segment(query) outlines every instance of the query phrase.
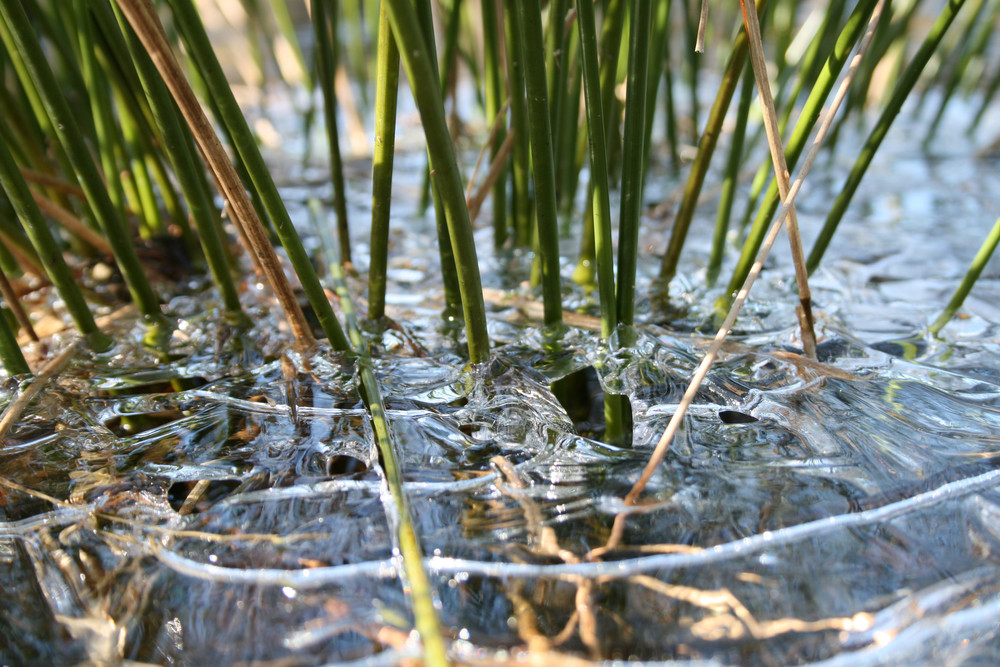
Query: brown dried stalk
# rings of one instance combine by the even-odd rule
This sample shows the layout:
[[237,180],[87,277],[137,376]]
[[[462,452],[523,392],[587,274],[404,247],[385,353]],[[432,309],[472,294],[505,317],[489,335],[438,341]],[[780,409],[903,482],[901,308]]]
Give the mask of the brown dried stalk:
[[185,119],[231,210],[234,222],[241,230],[240,238],[246,242],[248,251],[256,257],[286,317],[297,345],[303,348],[315,346],[315,339],[282,268],[281,264],[230,160],[174,56],[156,12],[148,0],[118,0],[119,6],[149,54]]

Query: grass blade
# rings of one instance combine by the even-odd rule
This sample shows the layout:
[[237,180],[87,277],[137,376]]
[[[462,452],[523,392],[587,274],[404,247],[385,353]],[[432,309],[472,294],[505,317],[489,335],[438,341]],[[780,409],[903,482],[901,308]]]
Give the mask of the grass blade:
[[[250,246],[248,250],[257,257],[287,318],[297,345],[303,348],[310,348],[316,343],[274,251],[235,171],[194,94],[184,78],[168,44],[154,9],[146,0],[118,0],[118,5],[148,52],[179,107],[232,209],[236,223],[241,229]],[[344,347],[339,349],[350,349],[341,329]],[[335,347],[339,341],[330,340]]]
[[[484,96],[486,108],[485,113],[487,118],[497,118],[500,114],[506,98],[501,49],[502,29],[502,18],[499,14],[500,10],[496,0],[482,0],[481,7],[484,44],[484,77],[485,91]],[[493,212],[494,242],[495,248],[500,249],[506,242],[509,234],[507,216],[507,170],[505,167],[494,181],[492,202]],[[505,123],[501,123],[493,138],[491,149],[491,159],[495,162],[507,136]]]
[[76,123],[76,115],[60,92],[57,82],[20,3],[5,1],[0,4],[0,21],[3,40],[12,57],[23,57],[24,70],[31,79],[21,83],[27,88],[35,88],[39,98],[44,105],[45,113],[78,178],[93,212],[114,251],[116,261],[134,302],[147,320],[152,335],[161,336],[165,334],[167,322],[160,310],[158,300],[149,283],[132,245],[125,221],[120,218],[108,195],[107,190]]
[[[781,199],[786,203],[790,186],[787,164],[779,130],[777,113],[770,89],[759,24],[753,0],[741,0],[746,31],[749,37],[751,63],[760,97],[769,150]],[[816,345],[811,304],[811,296],[795,206],[789,203],[786,224],[800,298],[798,309],[802,343],[807,358],[816,359]]]
[[390,212],[396,116],[399,76],[399,54],[384,6],[380,11],[377,64],[375,110],[375,143],[373,153],[371,243],[369,275],[368,316],[375,321],[385,315],[386,276],[388,257]]
[[536,224],[541,261],[544,321],[548,327],[562,322],[561,286],[555,182],[555,169],[548,101],[540,7],[537,0],[523,0],[517,3],[519,9],[527,95],[528,127],[531,145],[532,170],[536,208]]
[[944,310],[928,328],[930,334],[937,336],[944,327],[952,318],[962,305],[987,264],[1000,241],[1000,218],[995,223],[990,233],[977,253],[969,269]]
[[311,0],[311,19],[316,42],[316,62],[319,80],[324,102],[324,112],[336,217],[341,261],[348,265],[352,263],[351,247],[346,200],[346,186],[344,177],[337,122],[337,102],[335,76],[338,67],[337,48],[338,21],[334,12],[335,6],[327,6],[330,0]]
[[[721,132],[724,120],[746,61],[747,51],[747,37],[745,31],[741,29],[733,45],[717,95],[710,112],[706,126],[698,145],[698,151],[685,186],[683,198],[675,220],[668,246],[661,263],[659,278],[665,292],[676,272],[680,257],[708,169]],[[763,12],[768,0],[764,0],[758,4],[758,12]]]
[[464,190],[448,128],[430,53],[422,34],[415,9],[409,0],[386,0],[385,5],[411,89],[419,111],[435,171],[435,181],[440,191],[442,204],[446,214],[459,282],[468,342],[470,360],[475,363],[486,361],[489,354],[489,339],[486,328],[485,307],[474,237],[464,197]]
[[652,24],[652,3],[642,0],[637,0],[630,3],[631,19],[630,40],[628,60],[628,93],[625,105],[625,122],[623,142],[623,157],[619,231],[617,294],[618,319],[621,324],[632,325],[634,318],[635,284],[637,269],[639,224],[643,200],[646,114],[647,106],[646,96],[647,82],[646,69],[649,57],[650,32]]
[[121,15],[117,13],[120,29],[155,118],[164,138],[165,152],[170,160],[198,234],[198,238],[214,282],[221,296],[225,310],[238,319],[242,314],[242,309],[230,269],[231,264],[224,245],[217,212],[204,185],[201,166],[190,149],[191,135],[181,123],[178,110],[168,90],[138,38]]
[[49,279],[58,291],[79,332],[88,339],[88,344],[92,349],[103,350],[110,345],[111,339],[100,332],[79,288],[77,281],[63,258],[61,250],[43,218],[6,145],[0,142],[0,185],[11,203],[40,258]]
[[[241,156],[251,181],[260,196],[267,213],[297,275],[307,298],[315,313],[323,330],[334,349],[343,351],[349,349],[349,343],[290,219],[287,210],[216,57],[192,0],[171,0],[174,16],[186,47],[193,57],[207,84],[220,115],[220,120],[228,129],[236,150]],[[299,319],[291,303],[284,303],[283,308],[291,323]],[[176,99],[179,91],[174,89],[172,85],[186,85],[186,81],[179,79],[168,83]],[[273,253],[273,249],[266,250],[255,241],[259,258]],[[230,204],[234,204],[236,181],[226,194]],[[256,214],[247,209],[243,214],[246,220],[258,219]],[[225,164],[218,163],[212,167],[229,171],[230,163],[225,159]],[[299,329],[296,338],[306,342],[306,332],[297,324]],[[190,125],[193,119],[187,113],[194,113],[194,109],[187,110],[179,103]],[[215,136],[209,125],[196,121],[205,132]],[[137,0],[119,0],[119,6],[132,5]],[[278,289],[278,277],[275,273],[272,288]],[[144,42],[148,38],[137,31]],[[192,91],[189,98],[196,104]],[[240,187],[240,201],[244,199]],[[128,19],[135,25],[130,14]]]
[[900,78],[886,106],[865,143],[844,185],[841,189],[810,253],[807,262],[808,272],[812,273],[818,266],[840,222],[877,150],[925,67],[966,0],[948,0],[924,41]]

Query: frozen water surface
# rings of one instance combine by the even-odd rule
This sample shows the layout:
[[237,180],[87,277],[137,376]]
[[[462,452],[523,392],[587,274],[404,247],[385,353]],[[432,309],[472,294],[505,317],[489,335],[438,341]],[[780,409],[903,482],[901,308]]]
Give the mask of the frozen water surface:
[[[699,215],[673,296],[693,306],[678,320],[658,316],[645,300],[634,344],[620,349],[583,325],[554,338],[505,301],[490,304],[493,360],[477,368],[461,361],[461,342],[440,323],[441,297],[431,227],[402,199],[396,210],[389,308],[398,327],[368,332],[416,526],[454,660],[482,665],[518,660],[529,646],[554,661],[574,656],[623,664],[772,665],[997,664],[1000,655],[1000,396],[996,263],[989,265],[963,315],[933,341],[921,333],[945,302],[1000,209],[996,159],[973,159],[975,142],[946,134],[925,156],[905,140],[922,121],[903,118],[867,179],[813,284],[821,335],[819,364],[799,357],[788,254],[780,247],[638,508],[623,505],[705,349],[713,291],[703,288],[702,270],[715,213],[709,203]],[[286,338],[264,294],[251,289],[246,298],[259,325],[242,341],[214,322],[211,298],[177,297],[169,306],[181,324],[171,359],[162,363],[127,337],[109,354],[80,352],[23,415],[0,450],[0,590],[0,665],[139,662],[168,665],[389,665],[419,656],[374,439],[353,362],[323,350],[308,360],[280,354]],[[628,395],[634,420],[632,448],[600,441],[598,389]],[[839,165],[818,171],[800,206],[808,245],[845,173]],[[481,229],[479,246],[485,281],[491,288],[515,288],[526,277],[531,257],[493,257],[489,229]],[[670,222],[646,221],[640,294],[655,274]],[[366,270],[364,177],[353,196],[357,266]],[[585,556],[606,542],[616,513],[630,511],[622,547],[596,559]],[[287,194],[293,206],[327,186],[303,187],[291,166]],[[666,197],[678,184],[654,169],[650,174],[651,199]],[[403,182],[417,178],[422,160],[399,159]],[[567,286],[585,316],[596,314],[587,294]],[[8,379],[0,401],[9,404],[19,387]],[[565,240],[566,276],[572,271],[573,239]],[[566,411],[567,399],[583,406],[582,418]]]

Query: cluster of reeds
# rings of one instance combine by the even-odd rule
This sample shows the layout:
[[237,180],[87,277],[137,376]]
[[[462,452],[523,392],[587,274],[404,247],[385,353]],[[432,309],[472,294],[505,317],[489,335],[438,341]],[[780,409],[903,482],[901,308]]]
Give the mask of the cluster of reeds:
[[[427,201],[434,206],[448,316],[463,319],[470,362],[488,361],[491,350],[472,222],[483,213],[492,220],[495,245],[534,251],[533,280],[543,300],[544,324],[559,332],[566,279],[595,288],[604,338],[633,325],[644,186],[652,162],[665,163],[687,179],[653,292],[664,303],[711,166],[718,162],[722,178],[714,240],[705,275],[710,286],[721,278],[728,243],[742,248],[718,307],[722,316],[741,298],[782,201],[796,259],[805,342],[810,322],[807,276],[817,268],[878,147],[907,99],[933,88],[940,107],[926,132],[935,133],[954,94],[979,95],[977,123],[1000,87],[1000,69],[990,65],[990,35],[1000,13],[998,0],[898,3],[885,13],[853,78],[827,143],[833,146],[844,123],[865,121],[873,105],[880,113],[812,248],[805,254],[795,226],[793,173],[871,17],[883,7],[874,0],[804,4],[780,0],[726,4],[633,0],[595,2],[466,0],[311,1],[309,43],[301,46],[286,2],[244,2],[256,46],[284,39],[298,62],[302,85],[322,94],[341,261],[352,262],[337,110],[344,74],[357,88],[374,124],[368,318],[378,322],[384,315],[397,99],[402,65],[427,138]],[[149,0],[0,0],[0,112],[0,207],[0,282],[7,307],[0,318],[0,355],[8,375],[30,373],[16,334],[33,337],[31,315],[21,308],[18,291],[51,283],[87,345],[101,350],[111,343],[97,327],[79,277],[80,266],[111,258],[148,329],[147,343],[156,349],[168,346],[172,326],[136,247],[163,238],[179,246],[194,270],[209,270],[231,324],[244,327],[239,284],[243,279],[229,242],[230,229],[281,306],[297,346],[313,347],[314,333],[273,249],[280,242],[330,348],[356,356],[393,491],[404,505],[378,389],[343,279],[334,280],[341,297],[339,318],[295,229],[210,42],[194,0],[170,0],[155,8]],[[458,164],[454,120],[459,71],[478,99],[488,135],[480,138],[488,166],[470,176]],[[443,661],[416,538],[404,519],[400,539],[430,663]],[[936,335],[958,309],[1000,238],[999,220],[951,302],[928,330]],[[560,270],[560,229],[565,225],[581,240],[576,271],[569,277]],[[627,404],[606,396],[607,440],[624,442]],[[735,216],[746,169],[756,169],[740,216]],[[768,138],[773,160],[752,164],[762,134]],[[702,115],[704,81],[718,81],[716,96]],[[931,10],[938,16],[928,32],[913,25]],[[687,143],[697,146],[690,164],[680,160]],[[577,190],[585,190],[585,211],[576,210]],[[666,141],[653,147],[658,121]],[[231,226],[226,225],[215,193],[220,194]],[[761,124],[753,111],[759,90]],[[253,53],[263,69],[263,50]]]

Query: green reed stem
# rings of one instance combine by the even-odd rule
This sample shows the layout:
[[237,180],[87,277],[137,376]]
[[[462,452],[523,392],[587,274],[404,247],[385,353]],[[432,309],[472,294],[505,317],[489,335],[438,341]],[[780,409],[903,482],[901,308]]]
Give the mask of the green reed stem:
[[[680,169],[679,136],[678,125],[673,93],[673,72],[671,64],[671,40],[667,38],[661,63],[653,63],[653,68],[661,68],[664,81],[664,91],[665,111],[664,115],[665,129],[665,134],[667,141],[671,167],[674,175],[678,174]],[[667,25],[669,31],[670,25],[668,12]]]
[[442,205],[445,210],[457,271],[467,333],[470,360],[474,363],[486,361],[489,354],[489,340],[486,327],[485,307],[473,232],[464,197],[464,191],[439,92],[438,82],[433,69],[431,54],[422,34],[415,9],[408,0],[386,0],[389,19],[421,118],[435,171],[435,182],[440,190]]
[[306,296],[316,315],[323,330],[334,349],[343,351],[349,349],[349,342],[327,298],[309,257],[292,223],[276,186],[255,142],[253,135],[236,101],[212,48],[192,0],[171,0],[175,20],[186,47],[193,57],[207,85],[219,113],[219,120],[228,129],[234,148],[242,158],[250,179],[260,196],[265,209],[299,279]]
[[592,178],[592,230],[594,241],[600,303],[602,338],[608,338],[618,325],[618,313],[616,305],[613,232],[610,208],[610,180],[608,176],[608,167],[604,113],[602,101],[595,20],[593,3],[583,0],[577,0],[577,22],[580,39],[582,74],[587,119],[589,155]]
[[136,190],[142,222],[139,227],[141,236],[146,239],[165,233],[156,198],[152,187],[152,183],[143,154],[142,141],[134,123],[127,113],[121,113],[119,117],[120,125],[124,138],[131,176]]
[[[8,144],[9,148],[19,162],[40,171],[50,169],[50,164],[43,151],[44,136],[30,110],[17,103],[15,96],[6,86],[0,86],[0,116],[5,120],[0,125],[0,135]],[[0,66],[0,77],[7,67]]]
[[5,370],[9,376],[28,374],[32,371],[24,358],[17,341],[16,334],[8,321],[6,309],[0,309],[0,356]]
[[79,332],[88,338],[89,345],[94,349],[106,349],[112,340],[100,332],[85,301],[76,279],[65,262],[59,245],[46,224],[12,156],[4,143],[0,142],[0,185],[17,214],[37,253],[49,279],[58,291]]
[[[741,28],[735,40],[714,102],[704,131],[699,142],[697,154],[684,189],[684,195],[674,223],[670,240],[660,266],[659,278],[665,289],[676,274],[678,263],[709,166],[721,132],[723,123],[747,58],[748,42],[745,31]],[[758,5],[758,15],[764,12],[768,0],[762,0]]]
[[514,146],[512,152],[513,194],[515,243],[519,247],[526,248],[532,244],[532,202],[530,190],[530,143],[526,105],[524,60],[522,50],[520,19],[511,2],[503,2],[506,44],[507,75],[511,120],[511,130],[514,134]]
[[[445,30],[445,46],[440,65],[435,68],[439,76],[442,101],[447,101],[450,83],[455,74],[457,62],[456,56],[461,15],[461,8],[462,0],[453,0],[452,6],[448,13],[447,24]],[[422,12],[423,25],[425,38],[429,42],[433,42],[434,31],[430,3],[424,2],[418,5],[418,11]],[[420,210],[424,212],[430,202],[431,192],[431,168],[429,161],[423,172],[423,179],[421,187],[421,197]],[[453,105],[457,103],[453,99]]]
[[[800,73],[796,80],[782,114],[779,125],[782,136],[784,136],[792,113],[797,107],[803,89],[808,85],[812,91],[826,61],[821,55],[824,51],[822,46],[836,40],[839,19],[843,10],[844,0],[835,0],[825,13],[824,24],[811,42],[802,62]],[[774,173],[768,161],[761,161],[752,181],[750,192],[746,200],[743,214],[738,227],[741,233],[748,227],[756,209],[765,185],[769,183],[769,177]],[[756,144],[753,140],[745,143],[752,146]]]
[[605,141],[609,151],[608,159],[609,177],[614,170],[612,166],[613,157],[610,153],[614,148],[613,139],[617,132],[617,118],[615,112],[617,108],[617,99],[615,95],[619,55],[622,49],[621,41],[625,22],[625,0],[608,0],[601,29],[599,52],[601,94],[602,108],[605,118]]
[[163,135],[165,153],[170,161],[186,202],[213,280],[220,293],[225,311],[237,317],[242,316],[242,309],[230,269],[232,263],[228,257],[220,230],[218,212],[212,202],[202,176],[203,168],[192,151],[190,134],[182,123],[180,115],[166,86],[136,35],[115,6],[116,18],[155,119]]
[[[364,20],[365,6],[357,0],[332,0],[333,4],[330,8],[331,13],[342,18],[344,25],[360,27],[356,29],[345,30],[346,42],[343,46],[346,57],[346,64],[351,73],[351,79],[357,83],[360,93],[360,101],[362,109],[367,109],[369,105],[368,93],[370,76],[369,69],[369,63],[370,59],[366,50],[366,43],[370,41],[370,35],[359,28],[364,25],[374,23]],[[376,16],[373,11],[369,16]]]
[[708,286],[714,286],[721,270],[730,220],[743,154],[743,147],[747,129],[750,109],[752,103],[754,87],[754,73],[748,68],[744,74],[737,114],[727,163],[721,189],[711,252],[706,274],[706,282]]
[[959,310],[990,259],[1000,240],[1000,218],[998,218],[988,236],[977,253],[969,269],[948,304],[943,311],[928,329],[929,333],[935,336],[947,325],[955,314]]
[[101,38],[98,42],[102,68],[108,75],[119,111],[119,118],[128,143],[132,148],[132,161],[141,161],[143,169],[159,190],[159,198],[175,228],[167,231],[157,210],[157,198],[151,185],[142,196],[142,211],[147,218],[147,226],[161,233],[179,234],[192,258],[197,256],[196,246],[186,214],[183,210],[174,182],[167,173],[159,146],[165,144],[152,110],[143,93],[144,87],[138,74],[135,61],[123,36],[110,2],[106,0],[91,0],[90,7]]
[[[435,595],[423,564],[423,554],[413,523],[413,513],[405,492],[400,459],[390,425],[368,345],[362,337],[350,292],[347,286],[340,257],[332,256],[327,262],[344,314],[356,359],[362,390],[362,398],[370,414],[386,483],[396,510],[398,524],[394,526],[398,548],[402,559],[404,575],[415,621],[423,646],[424,663],[436,667],[446,667],[449,663],[437,611],[434,605]],[[310,200],[309,208],[316,228],[322,231],[321,213],[318,200]]]
[[1000,10],[1000,4],[995,6],[990,16],[984,19],[983,15],[986,7],[985,0],[979,0],[972,12],[964,33],[960,36],[958,43],[962,45],[959,59],[950,70],[944,84],[938,109],[929,126],[923,144],[928,145],[936,133],[939,125],[943,118],[949,102],[961,83],[973,58],[981,55],[989,39],[994,33],[997,15]]
[[691,109],[690,113],[693,136],[698,137],[700,106],[698,90],[699,82],[699,62],[701,54],[696,51],[697,34],[699,29],[699,18],[701,0],[684,0],[683,9],[685,44],[685,52],[686,57],[684,71],[688,85],[691,103]]
[[[547,12],[547,21],[544,34],[544,52],[548,102],[550,117],[551,141],[554,156],[560,156],[558,150],[562,145],[564,135],[569,133],[570,127],[562,123],[563,111],[570,103],[568,84],[571,52],[568,48],[569,37],[566,28],[567,13],[569,6],[569,0],[550,0]],[[566,204],[565,195],[560,186],[567,178],[562,172],[576,168],[575,160],[563,158],[554,161],[554,172],[557,212],[564,210]],[[579,95],[573,101],[578,102]],[[570,31],[574,36],[577,31]]]
[[528,127],[530,138],[533,181],[536,206],[536,221],[541,263],[545,324],[550,326],[562,323],[562,308],[554,161],[548,101],[541,16],[538,0],[523,0],[518,3],[525,68],[525,78],[527,97]]
[[560,103],[559,117],[556,122],[556,184],[560,213],[564,220],[572,215],[580,172],[586,151],[580,152],[577,148],[580,132],[579,124],[582,83],[578,30],[570,30],[563,43],[563,56],[558,84],[563,99]]
[[41,261],[28,238],[21,227],[15,223],[15,213],[7,201],[0,199],[0,245],[9,255],[13,255],[22,266],[20,268],[28,271],[40,277],[45,276]]
[[304,56],[297,34],[295,25],[290,12],[288,0],[270,0],[270,4],[278,31],[290,47],[302,73],[302,81],[306,90],[313,90],[313,84],[309,67]]
[[559,130],[558,123],[562,98],[565,90],[560,90],[559,83],[567,57],[567,53],[563,49],[566,36],[565,26],[567,11],[569,4],[568,0],[550,0],[548,10],[547,23],[544,34],[544,46],[545,66],[550,113],[550,124],[557,135]]
[[5,1],[0,4],[0,33],[10,55],[23,60],[24,70],[30,78],[21,82],[24,87],[36,89],[51,125],[71,164],[96,218],[111,246],[127,287],[138,308],[153,328],[167,323],[160,310],[158,300],[149,283],[132,245],[125,221],[120,218],[108,195],[107,190],[78,128],[75,114],[59,90],[57,82],[20,3]]
[[[438,184],[430,178],[433,169],[433,157],[428,145],[427,167],[425,171],[427,187],[424,194],[430,193],[433,203],[438,247],[442,277],[445,306],[442,315],[446,328],[451,327],[462,314],[462,290],[455,259],[455,252],[449,226],[450,222]],[[444,90],[439,74],[433,17],[430,0],[421,0],[415,4],[421,33],[428,52],[430,67],[434,77],[434,82],[421,85],[433,85],[439,92],[439,99],[443,112]],[[421,213],[426,209],[427,203],[422,201],[420,207]]]
[[966,132],[971,134],[974,130],[980,126],[982,118],[988,110],[995,108],[992,103],[1000,87],[1000,68],[997,68],[987,83],[981,87],[982,97],[979,107],[967,127]]
[[336,3],[329,0],[313,0],[311,5],[312,13],[311,19],[316,41],[316,61],[317,71],[324,102],[324,111],[333,193],[334,209],[337,221],[338,239],[341,248],[340,257],[347,264],[352,264],[352,258],[346,198],[346,189],[337,122],[337,101],[335,79],[338,63],[338,19],[336,13]]
[[898,81],[891,97],[864,145],[844,185],[841,189],[808,257],[807,266],[810,274],[817,268],[840,222],[875,154],[906,99],[912,90],[924,68],[966,0],[948,0],[924,41]]
[[625,105],[625,115],[619,231],[617,293],[618,322],[631,325],[634,320],[635,286],[637,268],[639,223],[642,211],[645,149],[647,73],[652,17],[652,3],[645,0],[634,0],[630,3],[631,21],[628,65],[628,93]]
[[[486,118],[495,119],[499,114],[506,98],[504,80],[504,72],[500,45],[502,33],[497,0],[482,0],[481,7],[484,44],[484,71]],[[504,169],[494,183],[492,190],[494,245],[498,250],[506,243],[508,236],[507,205],[507,170]],[[495,161],[507,135],[505,125],[495,133],[491,147],[491,158]]]
[[[50,61],[64,90],[77,92],[83,98],[89,89],[84,80],[80,63],[80,57],[74,47],[79,45],[79,38],[76,27],[77,17],[74,11],[67,11],[66,2],[55,2],[35,0],[23,0],[26,11],[36,24],[41,34],[48,36],[47,48],[51,48],[53,57]],[[95,138],[94,125],[90,107],[81,104],[79,108],[78,125],[88,138]]]
[[373,151],[373,174],[370,266],[369,271],[369,318],[376,320],[385,315],[386,275],[387,271],[395,129],[399,79],[399,52],[389,24],[387,11],[382,6],[380,13],[375,108],[375,141]]
[[[577,22],[580,41],[581,65],[587,120],[593,196],[590,205],[592,212],[586,219],[592,219],[591,231],[593,235],[600,304],[602,337],[607,340],[618,326],[618,310],[616,306],[614,257],[607,157],[598,58],[598,49],[593,4],[587,0],[577,0]],[[624,405],[622,397],[605,392],[605,440],[619,444],[625,440],[623,411]]]
[[654,13],[652,17],[649,53],[649,60],[644,69],[646,73],[646,100],[643,165],[648,167],[650,150],[652,145],[652,132],[660,81],[663,77],[662,65],[668,45],[669,19],[671,0],[665,0],[654,4]]
[[808,86],[811,91],[825,66],[826,59],[822,57],[832,43],[835,49],[840,32],[838,27],[846,5],[846,0],[832,0],[824,13],[823,23],[810,43],[801,60],[799,71],[782,113],[780,121],[780,128],[783,135],[803,90]]
[[123,154],[122,139],[114,119],[110,95],[111,90],[104,71],[98,62],[91,18],[88,0],[75,0],[73,4],[76,16],[75,27],[77,37],[81,71],[89,98],[95,131],[95,138],[100,160],[110,199],[120,215],[124,216],[126,208],[125,196],[119,173],[124,166],[117,158]]
[[[865,29],[867,17],[874,7],[876,0],[861,0],[852,12],[809,95],[788,142],[785,154],[789,169],[793,169],[806,145],[814,126],[822,111],[823,106],[851,52],[853,46]],[[717,306],[718,313],[723,316],[732,302],[732,293],[742,285],[753,263],[770,223],[778,209],[780,202],[777,180],[772,179],[764,196],[764,203],[759,210],[727,287]]]

